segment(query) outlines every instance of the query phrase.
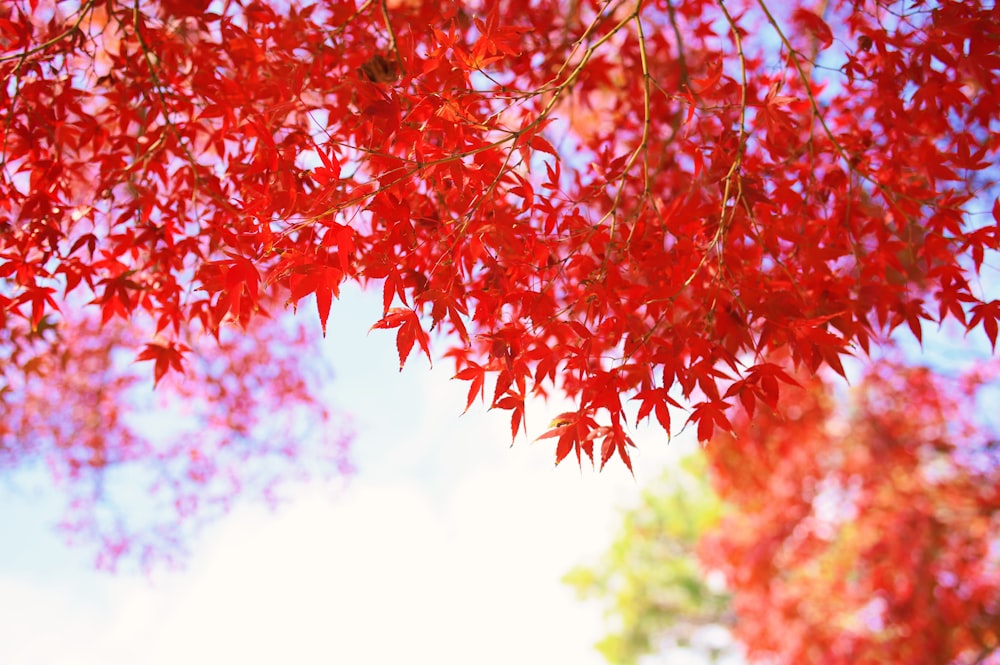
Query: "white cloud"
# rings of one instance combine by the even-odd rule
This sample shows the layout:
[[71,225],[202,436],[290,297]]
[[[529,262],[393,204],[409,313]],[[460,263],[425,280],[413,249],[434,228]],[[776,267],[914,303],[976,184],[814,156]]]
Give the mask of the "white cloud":
[[545,505],[540,485],[522,486],[510,502],[496,501],[497,479],[464,485],[444,511],[435,511],[421,493],[402,486],[357,487],[334,503],[315,496],[303,498],[273,517],[256,510],[244,510],[228,519],[185,575],[164,577],[153,590],[140,581],[108,580],[102,604],[73,597],[71,590],[44,589],[0,577],[0,589],[10,616],[2,616],[5,662],[35,664],[196,663],[434,663],[599,662],[588,646],[599,634],[600,622],[593,608],[578,606],[557,578],[572,562],[581,522],[560,528],[555,504]]

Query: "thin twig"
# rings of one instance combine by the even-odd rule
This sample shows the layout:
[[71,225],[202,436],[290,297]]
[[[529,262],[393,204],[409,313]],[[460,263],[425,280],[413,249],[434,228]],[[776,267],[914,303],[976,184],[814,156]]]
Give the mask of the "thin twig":
[[396,34],[390,20],[389,11],[387,4],[387,0],[380,0],[380,6],[384,23],[389,36],[389,47],[393,52],[397,63],[399,76],[402,77],[405,73],[405,69],[402,57],[398,47]]
[[[715,247],[718,254],[720,266],[723,262],[722,249],[727,228],[735,215],[738,204],[742,201],[742,179],[739,174],[746,147],[746,117],[748,84],[746,60],[738,27],[722,1],[718,0],[718,4],[730,28],[734,41],[740,63],[741,75],[740,120],[737,141],[737,152],[727,173],[723,178],[724,183],[719,224],[708,247]],[[711,251],[707,250],[696,268],[683,284],[682,288],[691,284],[708,260]],[[733,195],[732,211],[727,217],[727,203]],[[733,190],[735,179],[735,193]]]

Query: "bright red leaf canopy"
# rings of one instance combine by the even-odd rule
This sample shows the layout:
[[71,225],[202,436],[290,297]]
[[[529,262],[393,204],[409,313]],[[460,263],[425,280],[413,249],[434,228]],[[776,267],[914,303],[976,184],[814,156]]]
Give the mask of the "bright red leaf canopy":
[[[257,331],[266,312],[313,301],[323,328],[344,281],[383,286],[385,316],[372,327],[394,329],[401,365],[414,351],[450,355],[473,400],[511,412],[514,435],[523,427],[526,398],[558,391],[576,401],[577,411],[559,416],[550,435],[564,456],[627,457],[626,404],[671,432],[671,406],[685,405],[701,439],[730,428],[731,409],[775,405],[793,364],[811,373],[869,348],[900,326],[920,337],[922,321],[955,320],[996,340],[1000,302],[984,297],[976,274],[998,242],[1000,211],[989,190],[997,161],[1000,11],[985,1],[894,3],[840,0],[803,4],[710,0],[431,2],[412,0],[289,2],[174,0],[155,2],[17,0],[0,6],[0,127],[3,159],[0,181],[0,342],[11,361],[0,369],[4,415],[17,408],[32,361],[73,355],[68,327],[78,321],[131,324],[130,357],[146,361],[156,381],[193,370],[191,349]],[[7,420],[2,446],[10,452],[19,430]],[[98,440],[80,460],[100,466]],[[296,385],[282,399],[308,399]],[[55,433],[64,449],[82,445]]]

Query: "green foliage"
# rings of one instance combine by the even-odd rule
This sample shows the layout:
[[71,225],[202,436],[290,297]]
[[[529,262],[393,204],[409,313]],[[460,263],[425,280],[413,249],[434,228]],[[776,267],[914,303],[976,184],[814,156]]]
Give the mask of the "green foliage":
[[722,504],[708,484],[705,458],[701,453],[695,453],[682,460],[681,470],[672,468],[643,493],[640,504],[624,513],[622,528],[611,547],[596,565],[575,567],[562,580],[575,589],[581,598],[597,598],[608,604],[606,613],[614,627],[596,646],[609,662],[619,665],[632,665],[645,655],[657,651],[663,641],[673,641],[682,646],[688,646],[699,628],[730,623],[730,595],[709,582],[695,552],[700,536],[715,526],[721,517]]

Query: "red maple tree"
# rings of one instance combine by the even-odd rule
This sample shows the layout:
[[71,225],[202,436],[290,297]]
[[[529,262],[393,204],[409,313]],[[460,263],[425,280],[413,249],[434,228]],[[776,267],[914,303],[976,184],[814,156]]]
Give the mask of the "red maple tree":
[[[774,408],[793,367],[812,375],[826,365],[842,373],[841,356],[864,352],[902,326],[920,338],[923,322],[953,319],[996,340],[1000,302],[987,297],[975,276],[999,240],[1000,206],[989,191],[996,166],[1000,15],[989,1],[890,4],[872,0],[842,0],[780,7],[757,0],[506,0],[501,2],[165,0],[154,2],[14,0],[0,6],[0,279],[0,343],[13,361],[0,368],[5,457],[24,456],[31,422],[6,416],[30,402],[24,377],[62,354],[84,363],[73,326],[128,327],[120,344],[148,363],[158,384],[180,373],[197,376],[189,348],[220,358],[249,331],[267,329],[265,314],[313,300],[322,328],[345,280],[382,287],[385,316],[372,327],[394,329],[401,365],[414,350],[451,357],[458,379],[470,382],[469,399],[511,412],[512,434],[524,429],[526,399],[559,391],[578,405],[554,424],[557,454],[628,460],[630,414],[672,430],[671,407],[684,406],[701,439],[729,429],[739,409]],[[113,435],[78,440],[53,427],[52,446],[84,470],[123,456]],[[274,349],[260,344],[240,369],[264,380]],[[102,383],[103,409],[126,409],[119,382],[109,375]],[[257,396],[308,404],[308,393],[296,387]]]
[[809,390],[790,393],[783,417],[768,413],[737,420],[734,435],[723,435],[707,448],[714,485],[726,507],[723,521],[703,538],[699,549],[706,564],[726,574],[736,616],[732,627],[753,663],[993,663],[1000,643],[1000,554],[996,535],[1000,526],[1000,462],[996,420],[978,412],[987,388],[995,389],[996,363],[953,376],[888,362],[874,365],[844,404],[828,384],[814,383]]

